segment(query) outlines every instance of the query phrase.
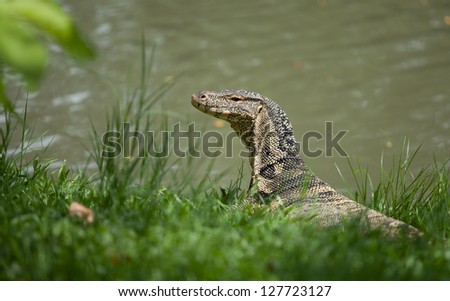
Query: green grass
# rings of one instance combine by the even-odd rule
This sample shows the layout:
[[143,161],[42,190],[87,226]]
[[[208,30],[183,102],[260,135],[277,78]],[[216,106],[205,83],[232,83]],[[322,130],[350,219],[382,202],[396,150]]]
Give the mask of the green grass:
[[337,168],[347,187],[347,192],[353,199],[387,215],[403,221],[421,229],[422,231],[435,238],[444,240],[448,238],[450,229],[450,199],[449,166],[450,160],[440,163],[435,160],[431,165],[418,168],[413,165],[414,159],[418,153],[420,148],[411,151],[409,141],[405,140],[403,144],[401,153],[397,156],[393,156],[391,165],[386,168],[382,155],[377,178],[373,179],[367,169],[362,169],[358,161],[356,165],[348,161],[349,168],[357,191],[352,192],[341,171]]
[[[0,169],[0,280],[450,280],[449,215],[450,192],[449,169],[446,163],[435,163],[412,173],[415,152],[410,152],[406,145],[400,157],[394,159],[392,166],[380,165],[379,177],[375,181],[359,165],[349,164],[357,187],[354,198],[384,213],[412,224],[424,232],[424,237],[416,240],[404,238],[390,239],[382,237],[376,232],[361,234],[356,224],[349,222],[343,227],[321,229],[310,223],[290,222],[285,211],[271,212],[266,208],[230,210],[231,205],[243,200],[246,188],[241,186],[242,175],[226,189],[220,189],[205,177],[191,176],[194,169],[191,159],[151,158],[108,159],[97,156],[103,148],[100,142],[101,136],[93,129],[92,155],[98,167],[97,174],[89,176],[63,167],[56,171],[49,170],[49,164],[36,157],[30,160],[27,156],[26,142],[30,137],[25,125],[8,112],[3,112],[8,122],[1,130]],[[159,114],[155,106],[169,87],[164,85],[151,92],[146,89],[146,71],[143,67],[140,87],[128,91],[106,118],[107,129],[117,129],[122,121],[134,120],[141,131],[152,129],[164,130],[168,123],[166,114]],[[75,200],[94,210],[95,222],[89,224],[68,214],[68,207]],[[11,137],[15,131],[22,135],[22,147],[14,154],[9,153]]]

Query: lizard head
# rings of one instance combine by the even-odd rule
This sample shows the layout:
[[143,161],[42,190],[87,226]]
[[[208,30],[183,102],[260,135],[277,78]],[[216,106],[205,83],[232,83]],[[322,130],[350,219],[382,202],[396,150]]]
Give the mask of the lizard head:
[[253,151],[254,147],[254,128],[257,120],[265,104],[265,97],[257,93],[244,90],[225,90],[221,91],[201,91],[193,95],[192,96],[191,104],[200,111],[226,121],[230,123],[231,126],[239,136],[246,147]]
[[242,90],[226,90],[222,91],[202,91],[192,95],[191,102],[194,107],[205,113],[226,121],[230,122],[233,127],[239,124],[246,124],[251,125],[263,107],[264,97],[258,93]]
[[[295,151],[298,152],[294,146],[295,142],[292,127],[286,115],[278,105],[273,101],[257,93],[244,90],[225,90],[223,91],[202,91],[192,95],[192,105],[200,111],[218,118],[229,122],[231,126],[242,140],[246,147],[252,151],[265,143],[279,143],[281,148],[291,148]],[[271,141],[276,137],[277,142]],[[288,146],[284,146],[287,142]]]

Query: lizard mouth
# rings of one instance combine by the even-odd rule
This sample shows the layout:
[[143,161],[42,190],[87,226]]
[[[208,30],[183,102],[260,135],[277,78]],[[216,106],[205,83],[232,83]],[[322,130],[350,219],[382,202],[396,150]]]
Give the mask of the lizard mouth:
[[191,104],[198,110],[202,112],[215,117],[221,119],[227,120],[230,112],[227,110],[222,109],[224,108],[218,108],[211,104],[211,101],[208,106],[208,103],[210,100],[206,91],[202,91],[192,95],[191,100]]
[[203,112],[206,112],[206,104],[200,100],[196,94],[193,94],[191,98],[191,104],[197,109]]
[[198,92],[200,93],[193,94],[191,98],[191,104],[197,109],[202,112],[209,114],[213,113],[211,112],[210,111],[211,107],[208,107],[207,102],[208,97],[204,94],[206,93]]

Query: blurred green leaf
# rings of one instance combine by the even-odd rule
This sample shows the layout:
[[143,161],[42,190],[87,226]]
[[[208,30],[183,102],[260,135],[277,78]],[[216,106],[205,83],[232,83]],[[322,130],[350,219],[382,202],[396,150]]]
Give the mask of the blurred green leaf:
[[48,55],[46,50],[39,40],[38,40],[31,34],[29,30],[18,24],[13,22],[7,22],[3,19],[0,19],[0,58],[10,67],[21,74],[31,88],[36,88],[38,82],[46,64]]
[[0,64],[0,102],[7,111],[13,111],[13,105],[9,100],[6,95],[4,90],[3,77],[3,73],[1,72],[2,68],[1,63]]
[[65,49],[70,55],[79,60],[92,58],[95,54],[93,47],[79,32],[70,16],[62,10],[58,4],[51,0],[0,0],[0,102],[8,111],[13,108],[5,93],[3,75],[6,66],[18,73],[28,85],[28,89],[36,89],[39,83],[48,60],[48,52],[45,43],[49,38]]
[[28,0],[0,1],[0,15],[3,14],[19,20],[23,22],[27,22],[32,24],[41,30],[45,34],[51,37],[63,47],[73,56],[79,58],[91,58],[95,55],[93,49],[81,35],[70,16],[63,11],[57,4],[52,1],[36,0]]

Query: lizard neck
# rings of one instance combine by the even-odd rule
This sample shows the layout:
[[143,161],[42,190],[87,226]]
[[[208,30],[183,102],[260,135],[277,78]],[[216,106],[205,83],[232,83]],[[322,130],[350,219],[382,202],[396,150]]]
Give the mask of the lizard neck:
[[291,195],[298,195],[298,188],[299,182],[304,176],[305,172],[309,171],[305,163],[301,158],[299,152],[299,148],[294,136],[292,126],[283,110],[274,102],[267,98],[260,112],[252,122],[249,130],[238,132],[242,140],[250,152],[250,162],[252,169],[252,176],[250,186],[257,185],[259,194],[264,200],[270,196],[277,195],[288,200]]

